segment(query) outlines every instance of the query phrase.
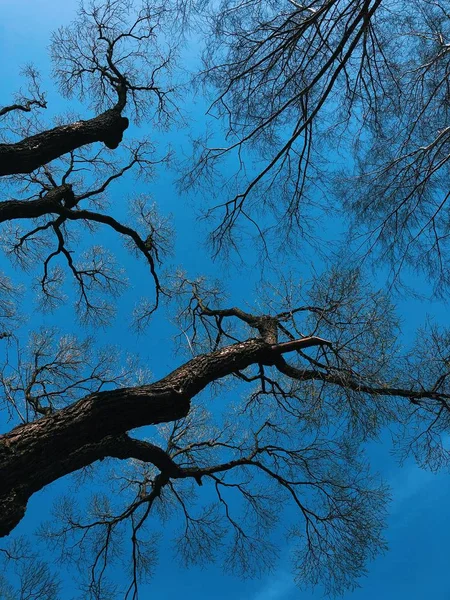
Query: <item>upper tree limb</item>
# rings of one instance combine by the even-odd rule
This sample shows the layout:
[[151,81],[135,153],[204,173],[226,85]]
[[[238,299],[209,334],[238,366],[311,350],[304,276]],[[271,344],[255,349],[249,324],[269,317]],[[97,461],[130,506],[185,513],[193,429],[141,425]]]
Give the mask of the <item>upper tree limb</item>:
[[129,123],[127,118],[122,116],[120,110],[114,108],[104,112],[90,120],[80,121],[66,125],[60,126],[26,138],[19,142],[12,144],[0,144],[0,176],[22,173],[29,173],[41,166],[65,154],[82,146],[96,142],[101,142],[111,149],[117,148]]

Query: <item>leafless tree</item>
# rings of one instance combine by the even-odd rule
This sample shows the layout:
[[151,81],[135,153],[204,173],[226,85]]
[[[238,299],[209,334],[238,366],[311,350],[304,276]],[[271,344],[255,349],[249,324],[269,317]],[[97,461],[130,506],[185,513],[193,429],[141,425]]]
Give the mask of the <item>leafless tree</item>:
[[[164,120],[170,117],[170,89],[164,90],[161,86],[164,76],[171,69],[174,47],[163,48],[160,43],[165,21],[172,13],[162,5],[144,2],[136,12],[128,2],[118,0],[97,4],[93,3],[81,7],[78,20],[69,28],[61,28],[54,36],[52,44],[52,54],[55,66],[55,76],[64,95],[70,97],[76,93],[83,100],[88,99],[95,110],[105,110],[91,119],[61,125],[49,130],[39,132],[14,143],[0,145],[1,166],[0,175],[8,175],[16,173],[30,173],[43,164],[92,142],[102,142],[110,149],[118,148],[130,120],[122,115],[126,108],[139,118],[153,111]],[[35,98],[25,104],[28,109],[35,105],[46,107],[38,91]],[[17,102],[2,109],[2,115],[23,110]]]
[[[264,239],[279,239],[281,234],[292,242],[302,237],[317,242],[317,232],[308,216],[324,214],[316,209],[328,210],[343,207],[355,216],[351,234],[363,256],[373,248],[390,262],[393,279],[398,281],[404,264],[424,270],[435,283],[437,293],[447,287],[449,279],[445,258],[448,241],[447,223],[448,135],[449,6],[447,1],[416,0],[412,2],[321,0],[271,2],[267,0],[225,0],[210,7],[210,35],[204,56],[204,69],[198,79],[214,90],[209,111],[226,125],[226,134],[213,143],[209,138],[197,143],[195,166],[183,177],[182,186],[196,185],[204,175],[220,190],[214,206],[209,205],[205,214],[218,217],[211,237],[216,252],[235,239],[236,227],[246,222]],[[218,164],[227,159],[226,180],[217,187]],[[253,168],[248,168],[248,153],[256,150],[260,159]],[[230,178],[231,157],[237,162],[237,179]],[[260,213],[269,209],[273,216],[269,219]]]
[[[204,57],[204,70],[200,78],[217,90],[209,110],[225,122],[226,139],[218,148],[208,144],[199,144],[197,162],[182,184],[187,185],[197,182],[199,174],[216,177],[215,165],[233,152],[237,157],[240,171],[236,192],[208,211],[223,209],[219,223],[211,236],[215,248],[220,251],[225,241],[232,241],[235,225],[244,219],[255,222],[255,205],[261,202],[274,211],[278,225],[289,231],[307,230],[304,221],[306,211],[301,207],[316,200],[320,190],[319,183],[330,144],[323,145],[323,136],[339,137],[356,111],[367,120],[376,109],[379,95],[383,90],[385,71],[389,69],[383,51],[383,41],[373,23],[382,7],[382,0],[341,1],[329,0],[304,2],[259,0],[245,1],[226,0],[210,10],[211,34]],[[257,148],[262,160],[255,169],[248,169],[245,157],[250,148]]]
[[[4,143],[0,149],[5,198],[0,204],[4,248],[21,266],[42,268],[36,283],[44,308],[54,308],[67,294],[63,276],[68,271],[76,285],[75,305],[83,321],[109,322],[114,302],[106,302],[105,293],[115,296],[124,282],[124,276],[98,244],[86,249],[83,232],[103,225],[122,237],[147,264],[156,299],[135,315],[139,324],[145,324],[164,296],[178,328],[179,367],[156,380],[112,349],[97,350],[92,338],[84,341],[46,328],[32,334],[26,347],[20,342],[15,298],[20,292],[6,277],[0,280],[1,342],[4,352],[0,377],[2,406],[13,428],[0,437],[0,534],[7,537],[23,518],[29,497],[54,481],[76,472],[86,479],[95,468],[92,498],[86,507],[63,497],[55,508],[57,518],[40,530],[62,559],[79,565],[86,598],[138,597],[139,584],[153,573],[161,525],[174,518],[174,553],[187,565],[222,558],[225,568],[252,576],[271,566],[277,551],[269,536],[289,509],[295,575],[300,583],[322,583],[328,593],[340,593],[354,585],[369,559],[385,548],[382,533],[388,490],[368,469],[361,445],[390,423],[406,427],[397,449],[435,470],[450,461],[441,437],[448,431],[450,410],[450,335],[431,326],[421,332],[410,353],[405,353],[395,311],[387,295],[372,288],[357,269],[332,269],[303,283],[286,278],[259,289],[257,299],[239,307],[228,304],[221,287],[179,272],[162,281],[156,269],[173,236],[165,218],[142,195],[134,198],[134,221],[130,225],[113,216],[114,204],[106,202],[117,181],[135,171],[139,177],[151,177],[155,165],[167,158],[148,141],[121,142],[130,117],[166,121],[173,109],[170,82],[158,80],[173,67],[174,46],[166,47],[167,33],[174,32],[173,11],[181,10],[183,25],[195,2],[160,6],[146,2],[134,12],[126,0],[107,0],[84,7],[72,28],[59,30],[54,39],[55,74],[65,95],[78,94],[99,113],[92,119],[44,129],[34,110],[46,108],[36,71],[30,70],[30,93],[2,110]],[[337,81],[344,83],[342,114],[367,105],[366,125],[381,128],[366,88],[382,86],[390,63],[380,50],[373,20],[382,1],[289,3],[285,5],[252,0],[235,6],[227,2],[216,19],[218,40],[231,30],[230,61],[210,68],[207,77],[229,85],[216,104],[227,117],[243,161],[244,144],[254,141],[266,154],[278,141],[277,128],[296,120],[294,129],[265,168],[234,201],[226,204],[226,217],[216,234],[219,241],[246,209],[248,195],[270,171],[271,187],[287,168],[294,196],[285,196],[285,217],[294,220],[312,162],[312,131],[325,103],[338,102]],[[35,555],[22,575],[21,590],[49,600],[57,596],[57,584]],[[127,555],[131,572],[126,590],[118,588],[110,571]],[[0,550],[9,562],[28,560],[13,544]],[[216,150],[203,155],[203,167],[224,153]],[[221,396],[221,407],[211,410],[209,391]],[[18,593],[0,579],[5,597]],[[250,104],[250,92],[256,81],[257,94]],[[272,105],[264,117],[264,101]]]
[[[449,147],[448,129],[449,103],[449,7],[447,2],[415,1],[401,7],[396,14],[397,33],[386,47],[392,76],[386,79],[385,90],[365,141],[357,150],[354,185],[349,187],[345,205],[365,227],[363,232],[372,246],[379,242],[392,268],[392,274],[395,279],[399,278],[404,264],[415,266],[420,265],[435,284],[435,292],[444,294],[450,281],[445,256],[448,250],[448,169]],[[343,176],[338,188],[341,196],[347,177]],[[385,23],[386,37],[393,27]]]
[[[40,560],[38,555],[32,548],[29,540],[20,537],[10,541],[6,548],[0,549],[0,559],[2,566],[2,575],[0,575],[0,596],[6,600],[11,600],[32,598],[38,600],[58,600],[59,584],[58,580],[51,572],[48,566],[44,561]],[[8,571],[11,566],[17,579],[17,587],[8,582],[4,575]]]
[[[367,559],[383,547],[381,532],[386,491],[371,479],[360,460],[359,443],[411,406],[420,418],[423,436],[433,436],[432,467],[448,459],[438,435],[447,428],[450,392],[448,388],[448,339],[436,338],[443,364],[416,354],[420,369],[397,354],[395,319],[384,295],[370,292],[355,272],[343,276],[334,272],[312,284],[302,303],[291,307],[282,293],[282,312],[252,313],[236,308],[217,308],[209,303],[218,294],[207,290],[203,281],[190,281],[180,275],[172,293],[180,303],[180,328],[194,357],[159,381],[134,387],[100,390],[105,382],[117,382],[100,363],[77,380],[78,369],[89,364],[82,356],[83,346],[74,351],[72,340],[64,340],[54,350],[41,332],[32,343],[33,360],[21,359],[27,379],[3,375],[4,387],[13,409],[29,404],[27,415],[46,414],[40,419],[19,426],[3,436],[2,476],[7,488],[2,497],[2,532],[6,535],[23,516],[28,496],[52,481],[107,457],[133,461],[114,475],[117,504],[99,492],[85,511],[66,499],[57,508],[60,526],[46,528],[46,537],[61,545],[63,558],[76,561],[89,576],[88,590],[100,589],[125,535],[129,536],[132,573],[128,597],[137,597],[140,577],[150,574],[154,558],[155,533],[149,517],[167,519],[172,513],[184,523],[176,541],[176,550],[187,564],[214,559],[219,548],[227,547],[226,567],[251,574],[271,563],[273,550],[265,540],[282,509],[290,503],[298,512],[298,522],[291,531],[294,537],[307,535],[295,553],[298,579],[315,583],[321,580],[332,593],[350,587]],[[249,388],[243,402],[225,407],[223,416],[212,416],[197,396],[206,386],[227,377]],[[146,424],[160,424],[152,440],[132,437],[126,432]],[[214,491],[215,503],[200,510],[200,488]],[[73,395],[83,397],[64,408],[58,408]],[[413,440],[412,449],[418,449],[425,440]],[[277,298],[270,298],[267,308],[276,306]]]
[[[155,125],[170,120],[172,111],[171,88],[164,92],[160,84],[172,67],[175,44],[166,48],[161,38],[170,9],[144,3],[136,12],[128,2],[116,1],[94,4],[81,8],[78,20],[69,28],[62,28],[54,35],[52,47],[55,75],[63,95],[70,97],[76,93],[81,100],[88,100],[99,115],[88,121],[77,121],[47,129],[32,109],[46,107],[36,70],[29,67],[25,73],[31,81],[29,99],[17,98],[15,104],[3,108],[1,113],[7,120],[3,129],[4,143],[0,145],[2,175],[6,175],[0,222],[9,222],[2,238],[7,251],[23,268],[33,264],[43,264],[43,271],[36,284],[43,303],[53,309],[64,297],[64,271],[61,265],[62,258],[78,289],[75,303],[81,320],[95,319],[107,324],[113,311],[113,303],[105,299],[105,294],[114,297],[125,283],[124,274],[115,268],[113,258],[97,244],[74,255],[73,247],[83,227],[94,232],[98,226],[106,226],[128,240],[130,248],[136,250],[147,262],[153,278],[157,298],[148,309],[149,314],[157,306],[161,289],[156,269],[161,253],[169,248],[170,229],[143,195],[132,199],[134,218],[142,233],[105,212],[108,193],[115,183],[130,172],[141,178],[151,178],[155,165],[168,159],[167,150],[157,156],[154,146],[147,140],[124,143],[122,152],[116,157],[108,149],[117,148],[129,119],[121,115],[126,111],[136,119],[151,118]],[[25,220],[34,220],[33,225],[25,230],[20,224]],[[106,147],[91,146],[96,141],[103,142]]]

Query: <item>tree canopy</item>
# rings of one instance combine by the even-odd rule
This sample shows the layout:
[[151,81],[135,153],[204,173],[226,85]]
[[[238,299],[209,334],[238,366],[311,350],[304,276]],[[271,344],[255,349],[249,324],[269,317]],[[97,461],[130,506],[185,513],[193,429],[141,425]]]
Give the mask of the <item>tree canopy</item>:
[[[60,96],[54,111],[39,65],[24,68],[25,86],[0,111],[1,238],[3,250],[0,301],[2,435],[0,439],[0,531],[5,540],[0,556],[13,578],[0,576],[0,598],[62,599],[58,578],[28,538],[14,535],[34,495],[62,478],[66,492],[54,503],[52,519],[41,524],[38,534],[54,557],[76,568],[80,598],[138,598],[140,585],[150,579],[157,563],[170,560],[164,533],[180,563],[188,566],[218,561],[229,571],[252,578],[272,568],[280,550],[281,531],[288,536],[295,581],[334,595],[355,588],[371,560],[386,549],[384,530],[390,490],[366,459],[365,446],[389,432],[398,458],[413,457],[420,466],[435,471],[449,465],[447,441],[450,418],[450,333],[430,319],[408,340],[395,301],[422,293],[416,283],[444,302],[448,291],[447,125],[450,3],[443,0],[309,0],[303,3],[292,0],[173,0],[169,2],[97,0],[80,5],[74,22],[55,31],[51,41],[52,79]],[[194,247],[199,256],[188,257],[187,228],[204,233],[206,245]],[[103,331],[111,331],[117,346],[101,346]],[[141,347],[141,358],[125,352],[128,340]],[[169,198],[159,175],[176,181]],[[255,292],[240,280],[240,272],[254,279]],[[187,210],[201,219],[183,222]],[[195,270],[197,261],[211,276]],[[169,204],[181,214],[169,215]]]

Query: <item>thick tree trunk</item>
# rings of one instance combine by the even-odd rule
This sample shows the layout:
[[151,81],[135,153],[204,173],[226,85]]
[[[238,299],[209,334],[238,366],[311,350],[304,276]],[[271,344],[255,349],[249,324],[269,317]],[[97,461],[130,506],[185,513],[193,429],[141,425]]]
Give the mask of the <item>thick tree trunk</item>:
[[214,352],[194,358],[158,382],[140,387],[119,389],[91,394],[68,407],[32,423],[22,425],[0,437],[0,536],[7,535],[19,522],[24,515],[28,499],[36,491],[65,475],[104,457],[117,455],[114,451],[114,439],[118,442],[124,432],[137,427],[171,421],[184,417],[189,411],[191,399],[211,382],[255,363],[271,364],[285,351],[260,339],[251,339]]
[[64,184],[49,191],[41,198],[34,200],[8,200],[0,203],[0,223],[17,219],[28,219],[35,218],[54,213],[61,214],[63,208],[72,207],[76,200],[72,190],[72,186],[68,184]]
[[118,107],[108,110],[92,119],[84,121],[80,121],[48,130],[13,144],[0,144],[0,176],[31,172],[37,168],[65,154],[82,146],[95,142],[101,142],[111,149],[117,148],[129,123],[128,119],[122,116]]

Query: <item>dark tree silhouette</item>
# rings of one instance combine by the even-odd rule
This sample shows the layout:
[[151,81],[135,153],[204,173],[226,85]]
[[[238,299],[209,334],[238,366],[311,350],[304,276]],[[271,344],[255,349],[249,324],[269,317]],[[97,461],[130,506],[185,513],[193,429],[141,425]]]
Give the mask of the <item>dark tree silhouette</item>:
[[[258,297],[243,308],[228,305],[224,293],[204,280],[178,273],[162,280],[158,268],[173,235],[165,220],[141,195],[134,199],[136,222],[131,225],[115,218],[104,197],[125,174],[150,177],[156,164],[166,161],[166,151],[158,152],[148,140],[127,141],[128,120],[166,123],[175,112],[175,86],[169,81],[180,33],[196,3],[144,3],[135,11],[126,0],[107,0],[81,8],[77,22],[56,32],[52,47],[56,77],[65,96],[77,95],[95,110],[95,116],[45,129],[35,114],[47,106],[36,71],[29,70],[30,92],[0,111],[10,129],[0,148],[0,172],[5,178],[5,198],[0,204],[4,248],[23,266],[39,265],[38,293],[44,308],[53,308],[64,300],[66,270],[75,282],[75,305],[82,322],[108,325],[115,305],[104,297],[117,295],[125,281],[110,255],[97,244],[83,254],[75,234],[103,226],[122,237],[148,267],[155,299],[135,316],[142,327],[165,296],[180,331],[179,340],[191,357],[158,381],[109,350],[96,351],[93,339],[79,340],[47,328],[34,333],[25,349],[15,335],[17,289],[5,276],[0,280],[1,342],[7,349],[0,379],[3,405],[15,427],[0,437],[0,534],[6,537],[22,519],[31,495],[53,482],[78,470],[88,477],[92,464],[104,476],[103,458],[122,465],[107,484],[117,493],[96,493],[89,507],[80,508],[68,497],[55,508],[59,518],[45,527],[45,537],[61,549],[62,558],[75,561],[86,575],[86,597],[107,599],[119,592],[107,579],[108,569],[128,535],[132,577],[123,596],[137,599],[139,582],[152,572],[156,549],[150,525],[173,515],[181,525],[174,545],[184,564],[214,560],[220,554],[227,568],[252,575],[271,565],[276,551],[268,537],[288,505],[296,516],[289,535],[297,542],[293,566],[299,583],[323,584],[327,592],[339,593],[353,586],[369,559],[385,548],[382,533],[388,491],[367,469],[360,445],[392,422],[406,426],[400,449],[433,469],[448,463],[449,457],[440,437],[448,430],[450,413],[449,361],[450,335],[430,325],[407,354],[401,346],[401,332],[389,297],[369,285],[357,268],[334,268],[299,285],[285,278],[259,291]],[[221,88],[215,104],[236,139],[229,148],[205,149],[191,179],[229,151],[254,143],[268,160],[262,171],[244,185],[245,191],[224,204],[226,216],[213,235],[220,246],[266,176],[275,195],[274,182],[286,177],[285,185],[277,189],[277,208],[292,228],[314,168],[316,124],[326,107],[340,106],[333,121],[316,135],[339,131],[341,116],[348,127],[357,115],[368,134],[381,131],[401,113],[379,113],[393,106],[402,65],[394,67],[383,34],[386,18],[381,0],[287,2],[251,1],[212,7],[215,36],[207,49],[205,78]],[[57,598],[57,587],[38,557],[14,544],[1,549],[5,561],[24,561],[21,590],[35,589],[35,598]],[[390,158],[374,201],[381,212],[387,209],[396,169],[402,169],[402,160]],[[421,106],[417,129],[411,128],[403,153],[407,153],[437,95],[437,90]],[[224,397],[223,414],[209,412],[205,389],[214,389]],[[442,5],[417,0],[417,7],[434,18]],[[358,208],[361,219],[370,210],[349,196],[349,203]],[[0,592],[7,598],[15,593],[0,577]],[[151,439],[144,438],[141,427],[153,425]],[[383,219],[383,232],[390,226],[391,213]],[[407,221],[395,225],[408,236]],[[444,130],[434,142],[437,149],[446,135]],[[242,401],[228,401],[232,389]],[[437,160],[433,149],[422,151]]]
[[[207,141],[197,143],[197,164],[184,178],[183,185],[196,185],[201,174],[217,180],[219,161],[227,159],[227,181],[233,181],[226,198],[220,196],[215,206],[207,206],[207,214],[219,216],[211,237],[216,252],[234,240],[234,229],[247,220],[266,239],[285,237],[294,242],[300,235],[313,242],[317,233],[308,219],[318,203],[328,209],[337,207],[336,192],[353,218],[352,238],[369,250],[378,250],[391,266],[393,279],[399,281],[404,264],[423,270],[436,284],[436,292],[443,292],[450,280],[443,256],[447,250],[448,194],[448,127],[449,9],[447,1],[391,2],[387,0],[320,0],[273,2],[266,0],[225,0],[212,8],[210,33],[204,55],[204,69],[198,78],[216,90],[209,111],[223,120],[227,138],[216,148]],[[255,169],[248,169],[245,153],[256,150],[261,158]],[[237,183],[230,176],[230,156],[235,156],[239,175]],[[261,219],[261,204],[275,214],[275,223]]]

